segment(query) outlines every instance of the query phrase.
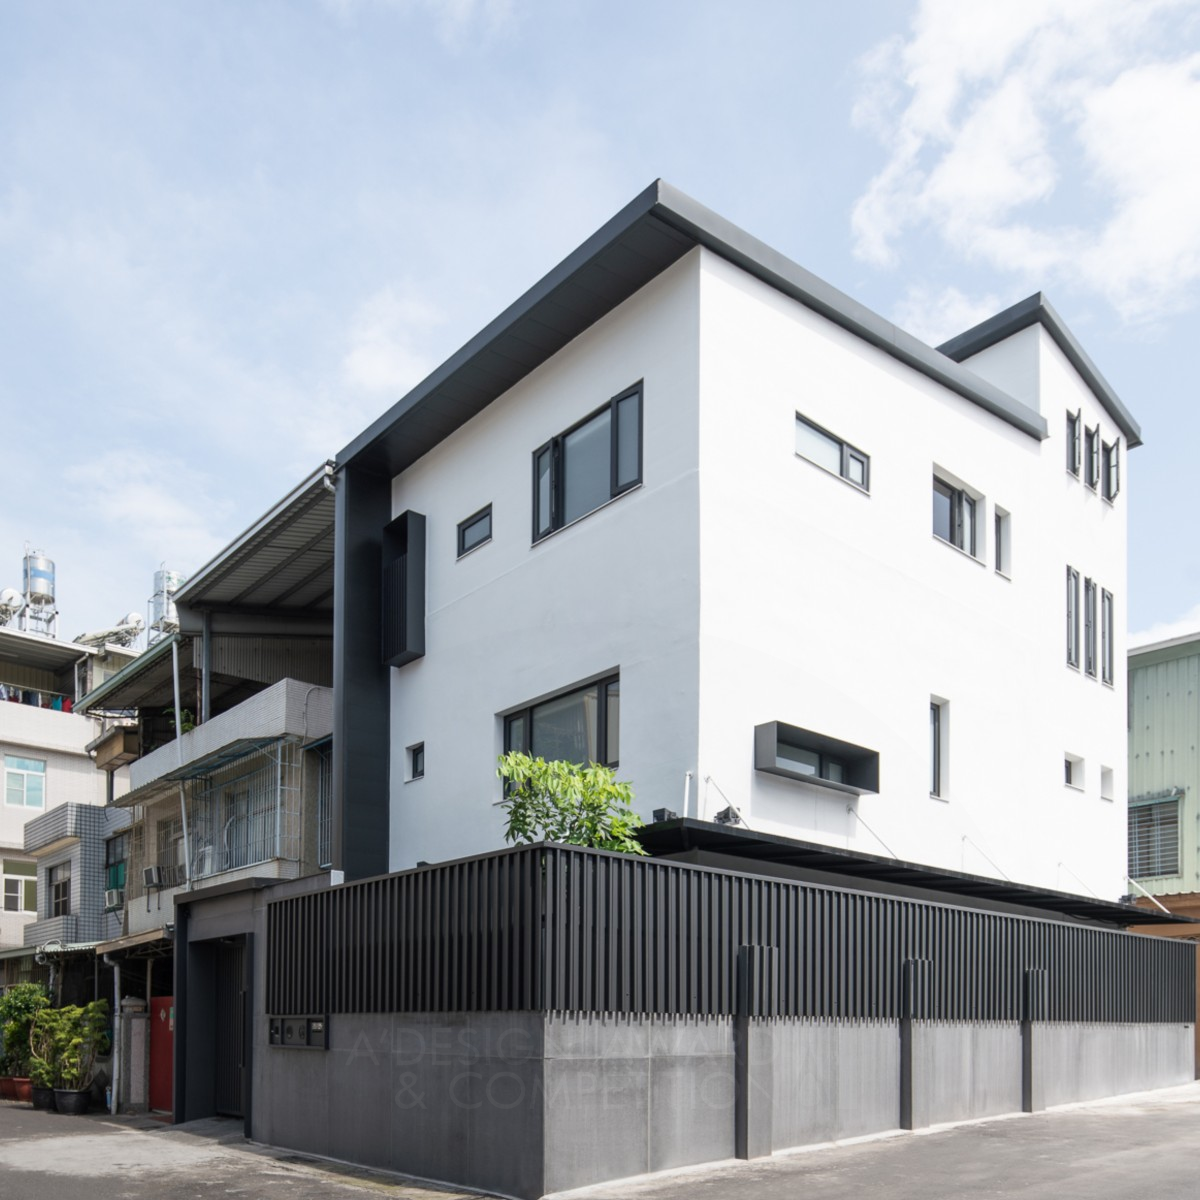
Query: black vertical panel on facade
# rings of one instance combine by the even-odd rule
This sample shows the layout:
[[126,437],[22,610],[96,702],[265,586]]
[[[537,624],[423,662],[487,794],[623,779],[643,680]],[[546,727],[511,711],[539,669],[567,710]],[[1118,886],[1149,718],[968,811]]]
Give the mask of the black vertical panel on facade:
[[382,660],[388,667],[401,667],[423,656],[425,652],[425,622],[426,520],[423,514],[407,511],[385,525],[381,538],[381,630],[380,649]]
[[1035,918],[1021,917],[568,847],[525,847],[268,903],[268,997],[271,1015],[331,1012],[561,1011],[730,1015],[737,1010],[739,952],[744,945],[772,948],[771,1007],[781,1016],[850,1019],[898,1019],[911,986],[916,1010],[923,1019],[1020,1021],[1028,1007],[1027,972],[1041,971],[1044,1019],[1052,1021],[1191,1022],[1195,1015],[1195,950],[1191,944]]
[[333,645],[334,665],[332,863],[351,880],[387,873],[389,829],[389,676],[380,656],[381,626],[381,533],[391,517],[391,478],[349,466],[339,471],[336,483]]

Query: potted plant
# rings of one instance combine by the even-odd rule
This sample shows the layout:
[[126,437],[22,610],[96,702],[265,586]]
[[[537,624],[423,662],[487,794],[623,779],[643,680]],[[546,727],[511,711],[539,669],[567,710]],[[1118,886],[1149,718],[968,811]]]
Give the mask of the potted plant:
[[57,1080],[58,1043],[61,1035],[62,1023],[60,1011],[47,1006],[38,1011],[30,1027],[29,1039],[30,1055],[31,1097],[34,1108],[54,1111],[56,1107],[54,1090]]
[[16,1098],[15,1082],[10,1058],[0,1049],[0,1099],[7,1099],[12,1100]]
[[55,1103],[59,1112],[80,1115],[88,1111],[92,1078],[96,1057],[108,1046],[108,1005],[106,1000],[96,1000],[82,1006],[69,1006],[59,1010],[60,1026],[55,1042],[56,1064]]
[[21,983],[10,987],[0,998],[0,1049],[12,1074],[13,1098],[27,1102],[31,1101],[29,1033],[36,1014],[48,1004],[48,996],[41,984]]

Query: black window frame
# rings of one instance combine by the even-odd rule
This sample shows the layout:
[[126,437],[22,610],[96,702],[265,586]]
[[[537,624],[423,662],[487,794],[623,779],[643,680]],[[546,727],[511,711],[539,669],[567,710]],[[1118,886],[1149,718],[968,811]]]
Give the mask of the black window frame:
[[1084,631],[1083,646],[1084,672],[1089,676],[1095,678],[1098,672],[1097,637],[1098,615],[1098,591],[1096,581],[1090,578],[1085,578],[1083,591],[1084,605]]
[[[950,502],[951,538],[946,540],[934,529],[934,537],[954,547],[977,559],[978,531],[978,499],[965,489],[954,484],[934,473],[932,477],[933,492],[943,494]],[[969,547],[963,544],[966,540],[964,513],[969,505],[971,514]]]
[[1068,565],[1066,569],[1067,573],[1066,613],[1067,621],[1067,650],[1066,659],[1069,666],[1078,669],[1080,662],[1080,576],[1077,570]]
[[[493,536],[492,517],[492,503],[488,504],[464,520],[459,522],[457,526],[456,551],[456,558],[459,559],[490,542]],[[466,535],[471,528],[481,522],[485,517],[487,521],[487,535],[470,545],[466,545]]]
[[409,748],[409,759],[410,781],[425,778],[425,742],[420,742]]
[[1119,436],[1113,443],[1102,443],[1101,458],[1101,493],[1104,499],[1110,502],[1115,500],[1120,490],[1120,440]]
[[[816,433],[836,444],[839,448],[840,460],[838,476],[853,487],[865,493],[870,494],[870,455],[841,438],[816,422],[796,411],[795,418],[798,425],[804,425]],[[852,459],[857,459],[862,465],[864,482],[860,484],[849,474],[849,466]],[[796,449],[796,456],[828,473],[828,468]]]
[[[613,395],[610,400],[534,450],[532,457],[532,501],[531,526],[532,542],[536,544],[561,529],[574,524],[622,495],[642,485],[644,478],[644,393],[643,380]],[[565,495],[564,444],[567,438],[606,412],[610,415],[609,442],[609,495],[605,500],[568,522],[564,520]],[[618,480],[620,423],[618,416],[619,404],[637,396],[637,470],[635,478],[624,481]],[[549,476],[548,499],[550,510],[548,522],[539,522],[539,462],[543,455],[549,455],[548,468]]]
[[127,829],[107,839],[105,843],[105,864],[106,890],[120,889],[125,887],[129,854],[129,830]]
[[[596,746],[607,751],[609,743],[609,688],[616,684],[618,704],[620,700],[620,674],[619,672],[570,687],[503,715],[503,745],[506,753],[515,751],[531,755],[533,715],[536,710],[546,704],[597,688],[597,713]],[[618,711],[618,758],[594,764],[616,770],[619,766],[619,725],[620,717]],[[521,722],[522,732],[519,745],[513,745],[512,731],[517,722]]]
[[931,700],[930,705],[930,797],[942,798],[943,792],[942,761],[943,749],[943,737],[942,704]]
[[1067,429],[1067,470],[1076,477],[1080,477],[1082,454],[1081,440],[1082,434],[1082,409],[1073,412],[1068,411],[1066,415]]
[[47,876],[49,909],[47,914],[49,918],[72,915],[71,897],[72,865],[69,859],[48,868]]
[[1098,488],[1100,479],[1101,447],[1102,443],[1099,424],[1097,426],[1085,428],[1084,435],[1084,482],[1087,487],[1095,492]]
[[1113,594],[1105,589],[1101,589],[1100,613],[1101,617],[1101,650],[1100,657],[1102,682],[1113,686],[1115,675],[1115,604]]

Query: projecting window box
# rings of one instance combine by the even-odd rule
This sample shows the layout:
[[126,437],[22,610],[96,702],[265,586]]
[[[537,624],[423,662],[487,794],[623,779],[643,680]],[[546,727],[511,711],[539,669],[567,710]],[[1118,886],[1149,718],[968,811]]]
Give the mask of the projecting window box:
[[822,734],[780,722],[769,722],[755,727],[755,768],[766,773],[854,795],[875,794],[879,792],[879,754],[867,748]]

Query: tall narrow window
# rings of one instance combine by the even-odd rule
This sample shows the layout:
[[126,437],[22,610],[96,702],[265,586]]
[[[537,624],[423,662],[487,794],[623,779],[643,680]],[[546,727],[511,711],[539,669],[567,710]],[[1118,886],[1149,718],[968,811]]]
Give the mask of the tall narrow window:
[[1094,677],[1097,673],[1097,586],[1094,580],[1086,578],[1084,586],[1084,663],[1086,673]]
[[71,863],[67,861],[56,865],[50,868],[48,878],[50,893],[50,910],[47,916],[54,917],[71,915]]
[[942,798],[946,795],[948,734],[948,707],[947,702],[931,697],[930,709],[929,767],[930,793],[932,797]]
[[1080,618],[1079,607],[1079,590],[1080,579],[1078,571],[1068,566],[1066,578],[1067,664],[1074,667],[1079,667]]
[[1119,437],[1112,444],[1103,444],[1102,483],[1102,493],[1104,498],[1111,501],[1115,499],[1120,489],[1120,441]]
[[973,556],[976,554],[976,499],[963,489],[958,488],[935,475],[933,479],[932,503],[933,531],[934,535]]
[[1000,574],[1006,577],[1011,577],[1011,546],[1010,542],[1011,520],[1009,513],[997,506],[994,511],[994,528],[995,570]]
[[846,480],[865,491],[869,490],[869,456],[796,413],[796,454],[805,459]]
[[1066,418],[1066,464],[1068,471],[1078,477],[1080,473],[1082,417],[1081,410],[1073,412],[1068,412]]
[[1102,629],[1101,646],[1101,667],[1103,683],[1114,684],[1114,666],[1115,660],[1114,641],[1115,635],[1113,594],[1102,589],[1101,598],[1101,625]]
[[533,452],[533,536],[534,542],[584,516],[642,482],[642,390],[640,384],[610,400],[607,405]]
[[1097,427],[1085,429],[1084,448],[1084,466],[1085,470],[1084,481],[1088,487],[1094,490],[1098,487],[1100,476],[1101,446],[1100,429]]

